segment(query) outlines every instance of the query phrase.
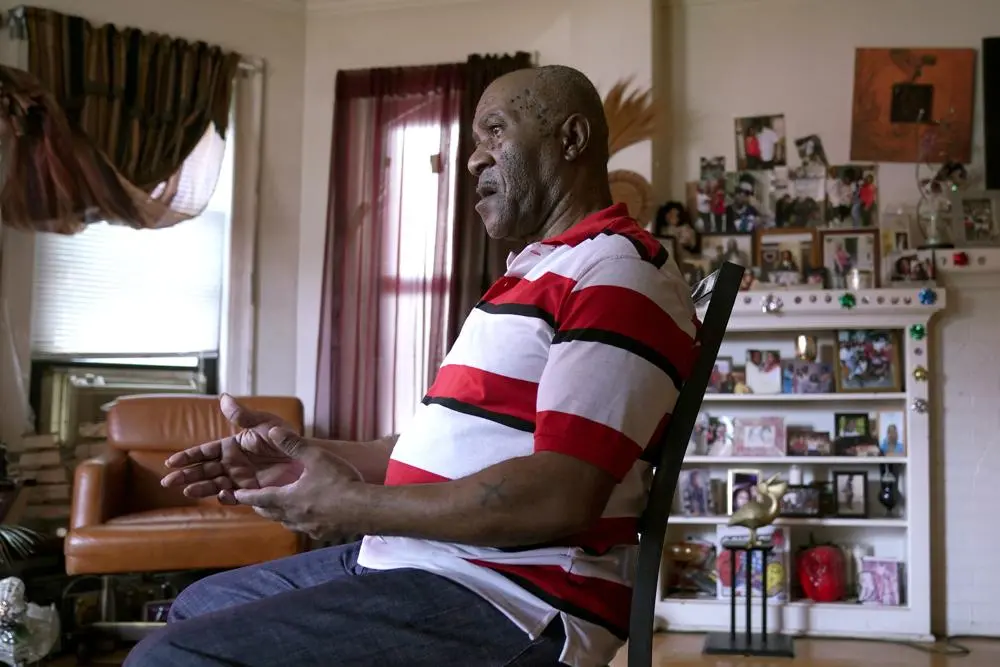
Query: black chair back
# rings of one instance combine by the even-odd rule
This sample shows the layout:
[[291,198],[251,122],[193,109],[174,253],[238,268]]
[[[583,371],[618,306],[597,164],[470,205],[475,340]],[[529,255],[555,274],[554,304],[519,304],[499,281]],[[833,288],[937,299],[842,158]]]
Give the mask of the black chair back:
[[647,506],[640,523],[640,542],[631,607],[628,667],[646,667],[651,665],[655,606],[664,540],[670,511],[687,446],[703,400],[745,271],[743,267],[725,261],[720,269],[700,282],[692,291],[692,297],[697,307],[709,304],[698,335],[700,346],[699,355],[688,380],[682,387],[667,428],[656,446],[660,449]]

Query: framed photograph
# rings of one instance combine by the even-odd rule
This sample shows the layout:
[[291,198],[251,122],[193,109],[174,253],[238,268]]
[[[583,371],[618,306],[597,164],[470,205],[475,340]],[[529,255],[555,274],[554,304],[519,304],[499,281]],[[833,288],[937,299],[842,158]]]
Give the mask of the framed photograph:
[[816,254],[818,249],[815,230],[805,229],[762,229],[757,231],[756,250],[756,265],[760,267],[766,279],[772,282],[781,282],[770,278],[775,273],[791,273],[803,276],[806,271],[818,265]]
[[758,417],[756,418],[737,418],[734,422],[734,429],[733,456],[786,456],[784,419],[780,417]]
[[899,286],[903,284],[926,283],[934,280],[936,273],[932,256],[922,257],[916,251],[895,251],[888,254],[883,261],[883,286]]
[[752,349],[747,351],[746,362],[746,384],[752,393],[759,394],[782,394],[782,376],[780,350],[768,350]]
[[143,603],[143,621],[147,623],[166,623],[170,607],[173,602],[172,598],[171,600],[154,600]]
[[727,457],[732,456],[735,431],[734,418],[722,416],[717,417],[709,417],[708,424],[705,436],[707,455],[714,457]]
[[702,258],[709,262],[709,273],[717,270],[725,260],[750,269],[754,255],[754,234],[705,234],[702,238]]
[[820,230],[820,242],[822,249],[823,266],[827,269],[832,289],[844,289],[848,288],[847,279],[852,269],[870,273],[874,287],[878,284],[874,282],[881,267],[879,256],[879,233],[877,229],[871,229],[828,229]]
[[730,469],[728,473],[727,486],[727,513],[731,515],[752,499],[757,497],[756,485],[760,480],[760,471],[752,469]]
[[813,486],[803,485],[790,485],[786,493],[781,500],[780,515],[786,517],[816,517],[821,515],[821,490]]
[[815,267],[805,271],[805,285],[810,288],[821,289],[825,288],[828,283],[828,270],[824,267]]
[[834,434],[835,438],[863,438],[870,435],[870,415],[867,413],[835,413],[834,417],[835,421],[835,430]]
[[728,172],[725,177],[725,205],[723,220],[723,226],[720,232],[729,234],[752,233],[766,222],[767,217],[764,204],[767,200],[767,195],[770,185],[769,172],[752,171]]
[[901,411],[885,411],[877,413],[878,447],[881,455],[889,457],[899,457],[906,456],[907,452],[905,434],[905,413]]
[[800,160],[801,165],[808,170],[824,173],[828,164],[828,160],[825,153],[821,138],[817,135],[813,134],[795,140],[795,144]]
[[775,226],[779,228],[801,229],[806,228],[812,229],[825,226],[825,194],[826,182],[824,177],[825,170],[818,172],[808,167],[788,170],[789,189],[775,204]]
[[770,115],[739,118],[735,119],[734,135],[738,170],[747,170],[764,171],[787,165],[787,145],[784,115]]
[[709,424],[709,415],[703,412],[698,414],[690,437],[686,455],[694,455],[698,456],[707,454],[707,447],[706,440]]
[[951,234],[953,243],[958,247],[993,246],[1000,245],[1000,191],[984,191],[962,191],[954,193],[952,204],[952,223]]
[[868,228],[878,227],[877,210],[878,189],[876,175],[876,166],[872,164],[848,164],[829,167],[827,174],[826,191],[826,217],[829,225],[835,227]]
[[732,389],[726,392],[727,387],[731,387],[731,376],[733,368],[733,361],[731,357],[717,357],[717,358],[706,389],[706,393],[732,393]]
[[858,601],[862,604],[888,606],[898,606],[902,604],[901,582],[902,578],[902,565],[899,560],[891,558],[867,556],[861,558],[860,572],[858,574]]
[[834,373],[832,365],[795,359],[782,362],[782,394],[811,394],[834,393]]
[[793,427],[787,427],[786,433],[787,449],[787,456],[828,456],[832,454],[832,441],[829,433],[816,431],[808,427]]
[[853,517],[864,518],[868,516],[868,496],[867,471],[839,471],[833,473],[835,500],[835,515],[842,517]]
[[680,499],[681,511],[684,516],[713,516],[717,514],[712,493],[712,484],[711,471],[707,469],[686,469],[681,471],[678,481],[678,492]]
[[836,388],[838,392],[856,393],[861,392],[902,392],[901,356],[897,330],[839,330],[837,335]]

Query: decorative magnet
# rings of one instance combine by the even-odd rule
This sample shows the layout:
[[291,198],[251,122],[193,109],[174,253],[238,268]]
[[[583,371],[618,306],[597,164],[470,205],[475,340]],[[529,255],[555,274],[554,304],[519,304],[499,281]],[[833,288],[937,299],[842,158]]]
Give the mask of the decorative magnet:
[[937,296],[935,291],[926,287],[921,289],[918,295],[921,304],[926,305],[932,305],[936,302]]
[[856,303],[856,299],[854,295],[850,293],[845,293],[839,297],[839,302],[841,307],[845,309],[850,309],[855,307]]
[[920,414],[926,413],[927,409],[927,400],[920,398],[914,400],[911,406],[912,410]]
[[955,266],[962,267],[967,266],[969,262],[969,255],[965,252],[957,252],[953,254],[952,261]]
[[924,325],[916,324],[910,327],[909,332],[911,338],[916,341],[919,341],[924,339],[926,335],[926,329]]
[[779,312],[783,307],[783,303],[781,299],[771,294],[769,294],[761,298],[761,309],[763,314],[774,314]]
[[929,375],[928,371],[925,367],[921,366],[917,366],[913,372],[913,376],[914,380],[919,381],[926,381]]

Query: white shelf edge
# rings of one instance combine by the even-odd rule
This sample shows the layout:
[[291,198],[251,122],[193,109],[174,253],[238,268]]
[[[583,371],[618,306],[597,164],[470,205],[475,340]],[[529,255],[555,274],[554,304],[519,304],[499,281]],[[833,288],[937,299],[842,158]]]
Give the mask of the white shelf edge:
[[[777,525],[794,526],[859,527],[864,528],[884,528],[905,529],[909,526],[907,519],[887,517],[856,518],[834,517],[780,517],[773,523]],[[675,516],[671,515],[668,521],[668,527],[672,525],[723,525],[728,522],[729,516],[722,515],[714,516]]]
[[[836,609],[853,608],[878,611],[901,611],[906,612],[910,610],[908,605],[889,606],[861,604],[855,601],[825,602],[816,602],[808,600],[795,600],[791,601],[779,600],[768,600],[768,607],[800,607]],[[729,608],[730,598],[698,598],[666,597],[660,599],[658,604],[669,604],[724,605]],[[737,597],[738,612],[743,613],[743,598]],[[759,599],[754,603],[760,607]]]
[[726,402],[823,402],[880,401],[902,401],[907,399],[907,394],[903,392],[879,392],[857,393],[842,392],[840,393],[812,394],[732,394],[708,393],[704,395],[703,403]]
[[907,457],[864,457],[842,456],[810,456],[806,457],[798,456],[753,457],[755,456],[738,457],[734,456],[718,457],[703,455],[690,455],[685,457],[684,463],[710,465],[726,466],[748,464],[801,465],[871,465],[884,463],[905,464],[909,461]]

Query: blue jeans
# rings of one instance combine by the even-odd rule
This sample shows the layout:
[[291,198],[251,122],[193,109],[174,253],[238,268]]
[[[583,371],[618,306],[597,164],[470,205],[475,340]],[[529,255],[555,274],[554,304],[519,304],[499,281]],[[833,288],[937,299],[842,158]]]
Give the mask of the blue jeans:
[[561,620],[557,617],[541,637],[534,641],[480,596],[440,576],[414,569],[374,571],[357,565],[359,543],[317,550],[207,577],[186,588],[171,606],[168,625],[143,640],[131,651],[123,667],[271,667],[290,664],[297,667],[368,666],[556,667],[564,640]]

